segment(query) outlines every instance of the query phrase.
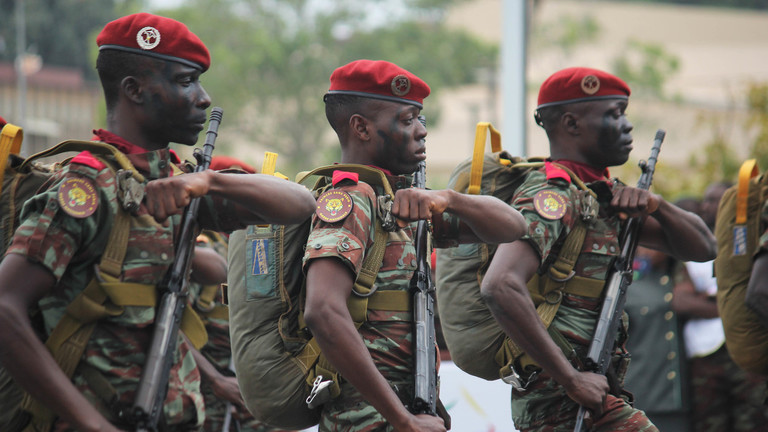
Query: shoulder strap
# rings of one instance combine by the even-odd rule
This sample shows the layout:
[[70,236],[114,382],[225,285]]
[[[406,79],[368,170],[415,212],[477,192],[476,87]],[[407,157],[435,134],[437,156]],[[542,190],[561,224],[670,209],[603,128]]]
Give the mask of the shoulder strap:
[[8,163],[9,157],[12,154],[18,154],[20,151],[23,138],[23,131],[20,127],[10,124],[6,124],[0,131],[0,189],[2,189],[5,171]]

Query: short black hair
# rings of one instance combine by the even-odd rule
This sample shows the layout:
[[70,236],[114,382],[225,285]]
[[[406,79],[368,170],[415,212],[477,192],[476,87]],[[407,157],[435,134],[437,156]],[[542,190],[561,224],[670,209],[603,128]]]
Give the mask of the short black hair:
[[366,117],[370,117],[374,115],[379,104],[377,100],[365,97],[345,94],[326,94],[323,99],[325,102],[325,116],[333,129],[338,134],[342,132],[347,125],[350,117],[356,114],[359,114]]
[[98,72],[104,93],[107,109],[112,108],[117,103],[120,83],[126,76],[136,76],[138,77],[146,75],[153,71],[163,61],[139,54],[115,50],[106,49],[99,51],[96,63],[96,68]]

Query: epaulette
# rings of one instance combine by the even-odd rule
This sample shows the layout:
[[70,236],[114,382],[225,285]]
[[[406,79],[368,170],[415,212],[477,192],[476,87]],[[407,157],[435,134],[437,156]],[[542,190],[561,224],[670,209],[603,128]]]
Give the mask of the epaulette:
[[350,181],[357,185],[359,181],[359,174],[354,172],[335,170],[332,175],[332,185],[335,186],[341,182],[346,180]]
[[572,181],[571,177],[566,170],[554,163],[547,161],[545,163],[544,169],[546,177],[548,183],[553,184],[569,185]]
[[100,160],[94,156],[88,151],[86,150],[73,157],[69,164],[78,164],[90,167],[100,171],[107,166]]

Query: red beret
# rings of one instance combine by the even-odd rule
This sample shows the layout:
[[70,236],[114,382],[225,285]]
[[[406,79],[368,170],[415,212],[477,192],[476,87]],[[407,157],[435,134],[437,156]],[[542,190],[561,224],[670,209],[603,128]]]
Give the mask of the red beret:
[[0,117],[0,128],[1,128],[5,125],[7,124],[6,120],[1,116]]
[[430,94],[430,88],[425,82],[410,72],[392,63],[385,61],[357,60],[336,69],[330,77],[330,87],[327,95],[336,94],[346,94],[410,104],[422,108],[423,100]]
[[537,109],[545,107],[569,103],[580,102],[603,99],[628,99],[630,92],[629,86],[623,80],[609,73],[595,69],[579,67],[574,67],[558,71],[545,80],[539,91]]
[[173,19],[146,13],[139,13],[120,18],[107,24],[97,37],[97,43],[99,50],[112,49],[146,55],[165,60],[178,62],[205,71],[210,67],[210,54],[203,42],[183,24]]
[[210,169],[216,170],[220,170],[232,168],[236,168],[241,169],[249,173],[256,173],[257,171],[254,167],[236,158],[228,156],[212,156],[210,164]]

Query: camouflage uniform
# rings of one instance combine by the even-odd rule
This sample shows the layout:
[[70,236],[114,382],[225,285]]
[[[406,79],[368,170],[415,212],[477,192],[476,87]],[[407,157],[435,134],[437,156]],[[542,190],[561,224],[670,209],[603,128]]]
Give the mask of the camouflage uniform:
[[[542,169],[531,173],[517,191],[511,204],[523,214],[528,224],[528,232],[521,238],[530,244],[541,258],[540,273],[552,264],[563,241],[579,220],[585,199],[579,189],[565,180],[554,178],[548,181],[546,171]],[[563,387],[543,371],[525,392],[512,390],[512,415],[516,427],[522,431],[540,431],[573,430],[579,405],[568,397]],[[611,261],[619,252],[618,237],[620,222],[616,216],[605,214],[604,209],[593,222],[589,224],[581,253],[573,269],[576,276],[602,280],[606,278]],[[599,299],[587,298],[564,293],[562,302],[551,324],[568,340],[582,359],[585,355],[593,335],[601,304]],[[605,413],[594,426],[593,431],[656,431],[654,427],[641,411],[633,409],[624,398],[609,394],[604,407]],[[599,181],[589,185],[598,193],[598,202],[602,207],[610,200],[614,184]],[[542,196],[554,197],[560,206],[548,210],[537,210],[536,200]],[[618,361],[625,353],[621,343],[616,353],[618,381],[621,385],[627,362]]]
[[[208,335],[208,342],[200,350],[201,354],[206,357],[219,372],[226,376],[231,374],[230,363],[232,358],[227,307],[223,303],[221,290],[216,286],[216,294],[211,305],[202,304],[199,300],[204,286],[197,283],[190,283],[190,300],[205,324]],[[206,418],[202,430],[206,432],[221,432],[223,427],[228,403],[215,395],[211,385],[204,379],[201,383],[201,390],[204,397]],[[256,420],[246,411],[238,411],[239,420],[233,417],[230,429],[245,432],[280,432],[284,430],[273,428]],[[208,247],[214,249],[217,253],[226,258],[228,253],[227,240],[223,235],[209,231],[204,231],[198,238],[197,247]],[[234,428],[235,421],[239,421],[239,429]]]
[[[368,184],[346,181],[334,189],[348,193],[352,197],[353,206],[350,214],[337,223],[327,223],[314,216],[304,258],[304,266],[313,259],[329,257],[337,258],[355,274],[359,272],[366,255],[374,245],[374,223],[379,223],[376,218],[378,208],[375,190]],[[369,310],[367,319],[358,330],[378,370],[387,380],[407,407],[412,399],[413,377],[412,373],[413,355],[412,314],[408,312],[398,312]],[[348,383],[342,380],[340,396],[324,406],[319,425],[319,431],[385,432],[393,430],[392,426]],[[389,234],[382,264],[375,283],[379,291],[390,290],[408,290],[411,277],[417,265],[413,240],[416,229],[416,222]],[[402,189],[410,186],[411,180],[405,177],[389,177],[393,190]],[[446,214],[446,220],[452,218]]]
[[[111,170],[85,151],[48,180],[40,193],[27,202],[22,212],[21,223],[8,252],[23,255],[47,268],[57,280],[54,290],[38,302],[48,335],[64,313],[66,307],[84,288],[94,276],[94,269],[106,247],[119,204],[116,179]],[[97,409],[113,423],[120,424],[113,410],[132,405],[151,338],[155,311],[153,307],[127,306],[122,314],[106,318],[98,322],[72,379],[74,384]],[[137,217],[131,217],[129,238],[120,281],[156,285],[163,277],[174,258],[174,233],[180,222],[180,216],[172,217],[166,227],[156,223],[142,204]],[[199,387],[200,376],[187,344],[179,337],[170,375],[168,392],[164,407],[165,422],[174,430],[196,430],[204,421],[204,406]],[[177,156],[168,149],[146,152],[105,131],[94,131],[102,140],[111,143],[126,154],[138,171],[150,180],[172,175],[171,164],[179,162]],[[93,185],[97,206],[92,215],[79,218],[73,217],[60,205],[58,196],[61,185],[73,179]],[[206,196],[200,205],[200,221],[202,226],[221,231],[242,228],[233,220],[222,220],[235,212],[224,202],[214,202]],[[106,395],[84,377],[83,370],[94,371],[111,386],[116,403],[105,402]],[[210,212],[214,207],[221,212]]]

